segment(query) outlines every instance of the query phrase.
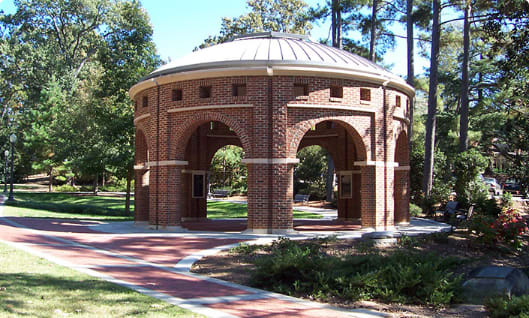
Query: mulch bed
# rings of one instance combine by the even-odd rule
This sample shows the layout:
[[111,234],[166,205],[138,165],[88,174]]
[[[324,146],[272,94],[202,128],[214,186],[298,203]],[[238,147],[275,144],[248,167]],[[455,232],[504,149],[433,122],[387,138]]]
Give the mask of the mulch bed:
[[[523,236],[523,248],[519,251],[514,251],[501,243],[491,246],[481,244],[464,229],[459,229],[449,235],[439,235],[434,239],[423,236],[410,239],[414,249],[425,253],[432,252],[445,257],[452,256],[470,260],[457,269],[456,273],[466,275],[474,268],[487,265],[509,266],[521,269],[529,274],[529,236]],[[484,306],[468,305],[456,305],[444,308],[436,308],[417,305],[385,304],[374,301],[362,301],[350,302],[338,299],[330,302],[333,305],[345,308],[366,308],[387,313],[395,317],[488,317]],[[243,255],[226,251],[203,259],[194,264],[191,272],[193,272],[244,285],[249,285],[250,274],[255,268],[251,258],[256,256]],[[325,253],[338,255],[366,253],[366,245],[359,240],[337,240],[328,243],[324,249]],[[399,248],[406,248],[401,245],[390,247],[378,248],[378,252],[384,254]]]

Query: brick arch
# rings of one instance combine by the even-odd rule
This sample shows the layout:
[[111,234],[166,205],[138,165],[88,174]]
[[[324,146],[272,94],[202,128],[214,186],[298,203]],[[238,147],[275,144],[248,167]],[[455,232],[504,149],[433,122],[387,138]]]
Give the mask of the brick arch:
[[394,157],[395,155],[394,161],[399,163],[399,165],[409,165],[409,153],[408,140],[406,132],[402,129],[395,140]]
[[236,119],[218,112],[201,112],[185,118],[183,124],[177,128],[177,130],[174,135],[178,137],[171,139],[171,156],[178,160],[183,160],[185,155],[185,151],[188,141],[191,136],[199,126],[207,122],[214,121],[220,122],[232,129],[239,138],[246,157],[251,157],[251,153],[252,147],[250,141],[250,136],[247,131]]
[[145,163],[149,161],[149,153],[147,137],[141,128],[136,128],[135,135],[135,162],[136,164],[141,163]]
[[366,146],[362,138],[356,129],[347,121],[340,118],[332,117],[324,117],[322,118],[312,119],[299,122],[291,128],[292,132],[291,135],[291,139],[289,143],[288,157],[294,158],[296,155],[301,141],[307,132],[314,126],[322,122],[326,121],[330,121],[335,122],[343,126],[346,130],[351,136],[354,142],[356,150],[357,160],[359,161],[363,161],[367,160],[367,153]]

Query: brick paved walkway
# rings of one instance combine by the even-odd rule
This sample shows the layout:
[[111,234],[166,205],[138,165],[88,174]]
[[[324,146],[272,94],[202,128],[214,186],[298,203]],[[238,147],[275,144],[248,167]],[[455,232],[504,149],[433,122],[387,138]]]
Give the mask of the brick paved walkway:
[[345,311],[318,303],[306,301],[206,277],[188,272],[192,263],[203,255],[209,254],[249,239],[240,235],[180,233],[157,233],[115,234],[96,231],[98,222],[57,219],[39,219],[8,217],[0,217],[0,241],[45,258],[51,261],[130,288],[204,315],[212,317],[379,317],[384,315],[363,310]]

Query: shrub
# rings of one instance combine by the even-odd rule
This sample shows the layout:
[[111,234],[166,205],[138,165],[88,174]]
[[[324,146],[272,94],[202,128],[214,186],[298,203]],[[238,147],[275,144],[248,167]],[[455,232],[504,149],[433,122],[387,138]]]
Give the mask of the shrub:
[[529,295],[524,295],[520,297],[512,297],[512,299],[504,298],[492,298],[487,301],[486,306],[492,318],[503,318],[516,317],[529,318]]
[[69,185],[65,184],[63,185],[57,186],[52,189],[56,192],[75,192],[79,191],[76,187]]
[[527,224],[522,217],[519,212],[513,209],[507,209],[501,213],[493,225],[497,231],[498,238],[516,248],[521,248],[520,236],[529,231]]
[[497,234],[493,224],[494,224],[495,218],[491,216],[485,215],[476,215],[469,221],[468,226],[468,230],[474,233],[478,236],[478,240],[486,244],[491,245],[497,241]]
[[506,191],[504,191],[502,196],[501,203],[503,208],[512,208],[513,205],[512,194]]
[[251,282],[254,286],[264,288],[291,295],[300,293],[324,300],[332,297],[336,297],[348,300],[369,299],[379,299],[392,302],[421,303],[436,305],[447,304],[453,301],[458,294],[461,277],[453,275],[452,270],[461,262],[453,258],[442,258],[432,253],[427,254],[409,251],[397,251],[387,256],[375,254],[349,256],[344,259],[334,256],[325,254],[321,251],[319,242],[300,243],[281,238],[268,249],[271,253],[256,260],[257,270],[252,273]]
[[246,243],[242,243],[237,246],[230,249],[229,251],[230,253],[246,255],[250,255],[254,253],[254,252],[263,248],[263,245],[259,245],[255,244],[251,245]]
[[480,197],[475,201],[475,207],[476,213],[477,213],[495,218],[500,214],[502,210],[501,209],[494,198],[490,199],[486,197]]
[[[107,183],[104,187],[99,187],[100,192],[101,191],[110,192],[126,192],[126,178],[120,178],[122,179],[118,179],[111,183]],[[131,191],[134,191],[134,180],[131,180]]]
[[521,246],[520,236],[529,231],[527,224],[519,213],[513,209],[506,209],[496,218],[486,215],[478,215],[471,220],[469,224],[469,230],[477,234],[480,240],[487,244],[492,244],[498,241],[502,241],[514,248],[520,248]]
[[[481,192],[481,182],[477,181],[477,178],[480,172],[484,170],[487,166],[488,162],[486,158],[481,153],[475,149],[471,149],[458,154],[454,160],[454,171],[457,178],[455,188],[457,195],[457,201],[464,203],[477,199],[475,196]],[[471,193],[476,192],[478,193]]]

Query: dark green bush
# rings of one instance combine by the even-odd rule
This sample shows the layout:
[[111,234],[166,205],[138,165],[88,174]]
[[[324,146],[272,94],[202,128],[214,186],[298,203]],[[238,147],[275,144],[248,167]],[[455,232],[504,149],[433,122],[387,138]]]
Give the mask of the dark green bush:
[[501,209],[498,205],[495,199],[479,198],[476,202],[475,208],[475,212],[485,216],[488,216],[496,218],[501,213]]
[[305,294],[324,300],[330,297],[336,297],[348,300],[371,299],[379,299],[390,302],[419,303],[434,305],[447,304],[453,302],[459,291],[460,277],[453,274],[452,270],[461,262],[453,258],[442,258],[433,254],[427,254],[410,251],[398,251],[386,256],[374,254],[366,255],[355,255],[342,258],[327,255],[322,252],[318,241],[303,243],[282,239],[274,244],[270,249],[271,254],[260,258],[256,261],[257,269],[252,275],[251,281],[254,286],[268,289],[287,294]]
[[508,318],[512,317],[529,318],[529,295],[524,295],[520,297],[512,297],[512,299],[504,298],[493,298],[488,300],[486,304],[487,309],[490,313],[490,317],[495,318]]
[[417,205],[412,203],[411,202],[409,206],[410,216],[414,217],[418,217],[422,211],[421,207],[420,207]]

